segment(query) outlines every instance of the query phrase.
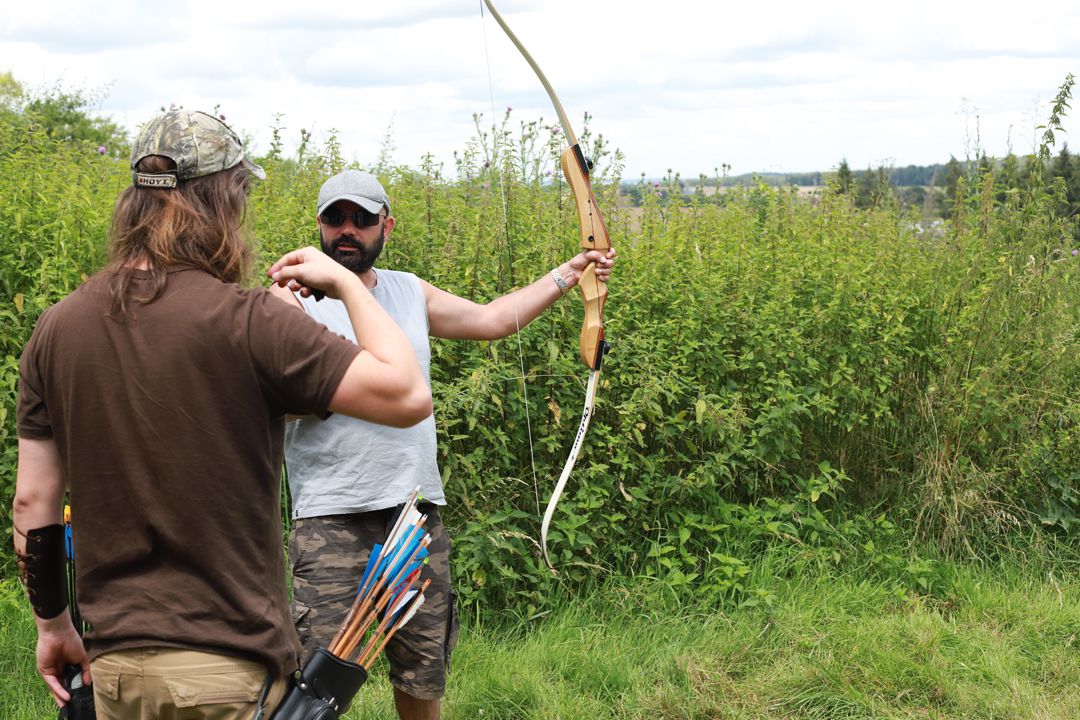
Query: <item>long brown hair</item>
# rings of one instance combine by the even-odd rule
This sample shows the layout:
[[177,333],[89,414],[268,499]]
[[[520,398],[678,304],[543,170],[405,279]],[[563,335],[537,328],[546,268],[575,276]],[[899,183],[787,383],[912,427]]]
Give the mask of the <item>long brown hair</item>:
[[[165,288],[168,267],[186,265],[202,269],[225,282],[238,282],[245,277],[251,266],[253,255],[246,224],[247,194],[250,173],[242,164],[227,170],[180,182],[176,188],[167,189],[132,186],[122,192],[115,206],[110,229],[110,288],[114,314],[125,315],[130,299],[142,304],[153,302]],[[149,156],[138,162],[137,171],[144,173],[162,173],[176,169],[174,162],[162,156]],[[152,276],[147,293],[131,296],[132,270],[142,267]]]

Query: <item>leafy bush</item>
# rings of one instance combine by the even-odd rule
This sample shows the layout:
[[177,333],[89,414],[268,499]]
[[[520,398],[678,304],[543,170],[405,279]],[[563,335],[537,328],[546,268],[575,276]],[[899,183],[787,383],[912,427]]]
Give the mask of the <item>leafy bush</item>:
[[[881,542],[920,533],[947,553],[989,556],[1000,546],[1049,534],[1075,546],[1080,506],[1078,442],[1080,258],[1074,252],[1075,220],[1059,216],[1054,188],[1001,194],[989,174],[970,187],[961,182],[950,222],[931,227],[887,201],[864,211],[834,187],[808,203],[789,190],[767,187],[732,188],[717,202],[641,186],[641,208],[625,207],[617,195],[621,157],[599,135],[582,136],[598,164],[594,180],[619,257],[607,309],[607,334],[612,343],[586,447],[554,519],[549,541],[559,576],[544,569],[537,542],[540,513],[576,429],[586,374],[575,352],[581,310],[567,297],[513,339],[485,343],[434,340],[432,370],[442,470],[448,493],[459,589],[466,602],[531,614],[547,608],[553,584],[584,587],[599,573],[654,576],[678,592],[703,592],[732,607],[772,602],[753,582],[753,563],[769,549],[787,547],[801,563],[864,563],[900,578],[902,592],[934,592],[933,561],[883,552]],[[512,133],[509,114],[492,130],[481,127],[448,171],[430,157],[417,169],[378,165],[399,221],[383,261],[480,303],[527,282],[577,251],[576,213],[554,161],[559,139],[548,126],[528,122]],[[107,221],[116,194],[129,182],[126,164],[79,142],[58,139],[8,115],[0,125],[0,310],[3,318],[0,505],[7,526],[15,472],[14,406],[19,353],[41,311],[102,265]],[[294,247],[315,242],[314,199],[322,179],[345,166],[335,138],[315,149],[304,132],[297,157],[281,157],[278,127],[263,181],[253,192],[252,222],[265,260]]]

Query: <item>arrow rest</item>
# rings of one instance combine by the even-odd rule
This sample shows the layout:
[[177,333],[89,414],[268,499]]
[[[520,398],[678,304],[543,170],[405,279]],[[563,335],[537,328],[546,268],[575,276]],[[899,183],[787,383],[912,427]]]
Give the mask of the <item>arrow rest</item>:
[[591,160],[585,156],[579,143],[575,143],[572,148],[574,154],[578,162],[579,167],[582,168],[583,175],[587,178],[590,174],[593,164]]
[[600,339],[598,347],[596,367],[594,369],[598,370],[600,369],[604,358],[612,348],[611,344],[604,339]]

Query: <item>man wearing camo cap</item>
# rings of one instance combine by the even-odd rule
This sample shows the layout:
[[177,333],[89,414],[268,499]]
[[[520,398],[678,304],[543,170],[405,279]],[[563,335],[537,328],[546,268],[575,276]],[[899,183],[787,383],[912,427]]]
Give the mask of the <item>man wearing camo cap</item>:
[[[288,253],[269,269],[281,286],[317,288],[346,307],[362,349],[273,298],[265,288],[244,289],[237,284],[247,273],[252,253],[245,224],[248,183],[265,173],[245,157],[240,139],[224,123],[208,114],[179,110],[148,121],[135,142],[131,162],[133,185],[122,192],[114,209],[109,264],[75,292],[42,314],[21,357],[18,411],[19,460],[13,513],[16,553],[38,628],[37,667],[59,705],[70,699],[60,680],[65,665],[81,666],[84,684],[92,681],[98,714],[111,718],[252,718],[277,706],[302,652],[291,622],[280,530],[279,483],[286,414],[340,414],[407,427],[431,415],[430,393],[408,340],[378,305],[358,278],[312,247]],[[78,605],[91,630],[81,639],[68,616],[61,505],[66,491],[71,498]]]
[[[432,581],[420,611],[391,641],[386,648],[397,711],[402,720],[438,719],[449,661],[457,636],[457,611],[450,583],[450,541],[438,510],[446,501],[437,462],[435,418],[431,415],[416,426],[399,430],[339,416],[325,418],[305,417],[289,424],[286,433],[286,458],[294,515],[289,554],[293,564],[293,611],[306,654],[329,642],[350,606],[371,546],[384,540],[397,508],[417,485],[421,489],[431,541],[428,562],[421,577]],[[318,193],[317,222],[323,251],[358,277],[409,338],[429,383],[430,336],[455,339],[490,340],[509,336],[533,320],[575,285],[588,262],[597,262],[597,278],[608,281],[616,253],[582,252],[527,286],[482,305],[446,292],[410,273],[373,267],[395,224],[387,192],[372,174],[348,169],[328,179]],[[332,330],[352,339],[347,313],[339,302],[276,289],[272,290]]]
[[[203,112],[177,110],[156,117],[143,126],[132,149],[133,184],[140,187],[161,188],[175,188],[179,181],[201,177],[242,165],[252,175],[260,179],[266,179],[264,169],[245,158],[241,140],[224,122]],[[174,168],[157,172],[139,172],[137,168],[144,159],[153,156],[165,157],[172,161]]]

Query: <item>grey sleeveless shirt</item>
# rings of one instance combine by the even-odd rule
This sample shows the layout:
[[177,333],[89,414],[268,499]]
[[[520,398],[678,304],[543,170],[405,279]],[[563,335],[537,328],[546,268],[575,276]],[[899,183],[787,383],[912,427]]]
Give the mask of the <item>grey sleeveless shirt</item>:
[[[437,462],[435,421],[433,414],[413,427],[401,429],[334,414],[325,420],[307,416],[288,424],[286,431],[285,457],[294,517],[299,518],[372,511],[395,506],[405,501],[412,490],[419,485],[423,499],[443,506],[445,499]],[[418,278],[410,273],[376,269],[377,284],[371,291],[374,298],[403,330],[413,346],[426,380],[430,388],[430,357],[429,328],[424,295]],[[297,296],[306,313],[336,333],[357,342],[343,302],[329,298],[318,301]]]

